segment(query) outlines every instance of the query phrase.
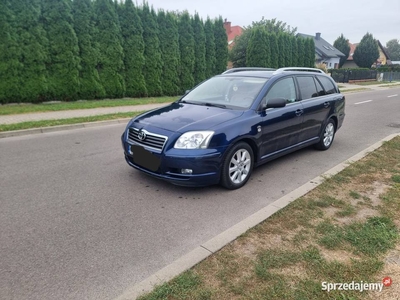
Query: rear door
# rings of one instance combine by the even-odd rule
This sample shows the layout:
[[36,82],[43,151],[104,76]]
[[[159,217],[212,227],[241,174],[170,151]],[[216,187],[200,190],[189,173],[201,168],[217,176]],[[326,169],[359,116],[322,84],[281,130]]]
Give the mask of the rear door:
[[315,77],[314,75],[297,75],[296,78],[304,111],[303,117],[302,130],[299,138],[300,142],[304,142],[318,139],[321,132],[321,129],[325,121],[329,115],[330,109],[332,105],[331,100],[331,95],[327,95],[324,89],[320,83]]
[[303,109],[302,104],[298,100],[294,78],[292,76],[288,76],[281,79],[274,83],[267,93],[263,100],[263,103],[267,103],[269,99],[279,98],[283,98],[287,100],[286,106],[281,108],[270,108],[263,112],[259,112],[263,115],[263,120],[261,124],[262,136],[262,142],[260,150],[260,157],[262,159],[284,150],[298,143],[299,134],[301,130],[302,117]]

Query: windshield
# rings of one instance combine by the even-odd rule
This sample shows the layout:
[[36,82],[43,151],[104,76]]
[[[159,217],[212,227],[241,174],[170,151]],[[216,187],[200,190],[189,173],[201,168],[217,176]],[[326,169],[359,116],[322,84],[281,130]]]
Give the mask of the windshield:
[[222,107],[222,106],[234,108],[249,108],[268,79],[266,78],[238,77],[227,76],[227,77],[220,76],[218,77],[214,77],[206,81],[191,91],[180,100],[182,101],[202,105],[212,105]]

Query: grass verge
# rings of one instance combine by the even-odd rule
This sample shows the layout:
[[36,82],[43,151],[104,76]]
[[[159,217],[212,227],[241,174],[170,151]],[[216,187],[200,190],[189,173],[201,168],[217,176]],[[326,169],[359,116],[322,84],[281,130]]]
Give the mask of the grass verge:
[[140,114],[144,112],[144,111],[140,112],[131,112],[110,114],[93,116],[73,118],[67,119],[47,120],[26,122],[11,124],[0,124],[0,132],[19,130],[37,128],[65,125],[82,123],[109,120],[125,118],[130,118]]
[[341,90],[341,93],[349,93],[362,91],[371,90],[368,88],[356,88],[352,89],[345,89]]
[[[400,285],[395,286],[400,280],[400,263],[392,263],[388,258],[395,256],[400,261],[399,228],[400,224],[400,137],[397,137],[361,160],[351,165],[333,177],[328,178],[314,190],[295,201],[197,265],[169,282],[155,288],[153,292],[142,296],[139,300],[176,299],[339,299],[345,300],[364,299],[395,299]],[[383,292],[365,291],[345,291],[333,290],[329,292],[322,290],[322,282],[333,283],[382,283],[382,279],[389,275],[393,281],[392,287],[383,287]]]
[[354,84],[359,85],[366,86],[375,85],[379,85],[386,84],[387,86],[391,85],[396,82],[392,82],[392,83],[388,81],[368,81],[364,82],[358,82]]
[[32,104],[22,104],[4,105],[0,105],[0,115],[22,114],[27,113],[40,112],[59,111],[66,110],[87,109],[105,107],[111,107],[124,106],[139,105],[161,103],[165,103],[172,102],[178,99],[178,96],[174,97],[164,97],[142,98],[109,99],[105,100],[96,100],[84,101],[68,102],[54,103]]

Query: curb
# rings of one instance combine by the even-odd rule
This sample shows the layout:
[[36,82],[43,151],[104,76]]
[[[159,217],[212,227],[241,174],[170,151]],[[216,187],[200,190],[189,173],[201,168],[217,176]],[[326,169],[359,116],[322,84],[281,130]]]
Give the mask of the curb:
[[20,130],[0,132],[0,139],[3,138],[19,136],[37,134],[41,133],[45,133],[61,131],[74,129],[87,128],[109,125],[127,123],[132,118],[123,118],[121,119],[117,119],[101,121],[89,122],[64,125],[45,127],[36,128]]
[[348,165],[357,161],[363,158],[371,152],[381,147],[383,143],[392,139],[397,136],[400,136],[400,132],[390,135],[365,149],[350,158],[311,180],[298,188],[277,200],[267,206],[204,243],[142,281],[128,288],[119,296],[113,300],[133,300],[140,296],[153,290],[156,286],[164,283],[170,280],[196,265],[237,238],[251,228],[257,225],[268,218],[275,213],[297,199],[303,196],[321,184],[326,178],[334,175],[345,169]]

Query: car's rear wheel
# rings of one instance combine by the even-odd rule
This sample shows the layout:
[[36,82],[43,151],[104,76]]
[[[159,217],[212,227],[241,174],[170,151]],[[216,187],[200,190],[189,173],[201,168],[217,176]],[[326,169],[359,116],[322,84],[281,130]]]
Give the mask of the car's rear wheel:
[[316,148],[320,150],[326,150],[330,148],[333,142],[335,135],[335,128],[336,124],[334,120],[333,119],[329,119],[329,120],[325,126],[319,142],[315,145]]
[[248,144],[244,142],[240,142],[231,148],[226,155],[222,166],[221,183],[222,186],[228,189],[237,189],[245,185],[249,179],[251,175],[253,167],[254,159],[253,150]]

